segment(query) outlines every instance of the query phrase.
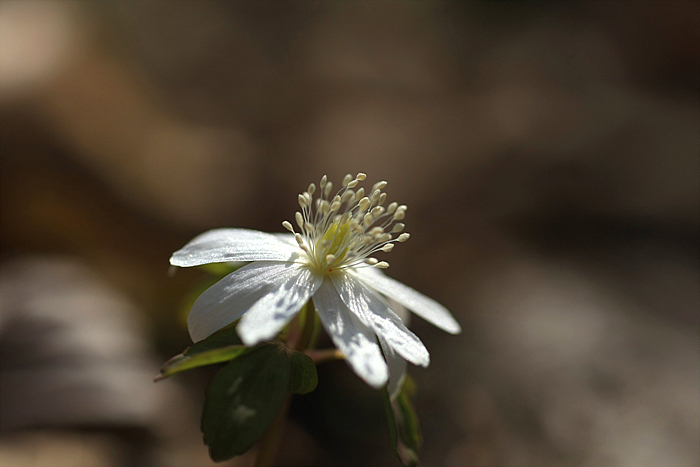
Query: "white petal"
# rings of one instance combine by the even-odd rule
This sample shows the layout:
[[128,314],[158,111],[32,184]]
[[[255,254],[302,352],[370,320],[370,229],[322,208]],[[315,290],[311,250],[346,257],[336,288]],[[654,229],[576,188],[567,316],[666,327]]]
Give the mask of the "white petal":
[[416,365],[429,366],[429,353],[418,337],[405,327],[402,321],[376,293],[355,277],[346,274],[332,277],[332,281],[341,298],[348,308],[359,316],[380,336],[395,350],[402,356]]
[[406,326],[409,326],[411,321],[411,315],[409,311],[405,307],[394,300],[387,297],[385,297],[389,306],[401,319]]
[[191,338],[196,343],[239,318],[252,306],[266,295],[279,284],[283,283],[290,277],[298,275],[300,266],[295,263],[277,262],[253,262],[228,275],[201,294],[195,302],[188,316],[188,326]]
[[452,334],[457,334],[461,332],[461,327],[446,308],[435,301],[400,282],[386,276],[375,268],[359,268],[354,270],[355,274],[367,285],[373,289],[403,305],[407,308],[434,325]]
[[389,379],[387,389],[391,400],[394,400],[399,394],[405,380],[407,363],[405,359],[396,353],[386,341],[380,336],[378,336],[380,344],[388,365],[389,371]]
[[388,377],[388,369],[372,331],[355,316],[342,301],[330,280],[326,278],[313,297],[314,304],[318,312],[321,322],[336,346],[345,356],[349,364],[356,373],[371,386],[378,388],[386,384]]
[[261,341],[274,337],[300,310],[321,285],[323,278],[307,268],[295,265],[291,267],[297,269],[297,273],[288,277],[260,300],[247,311],[238,325],[237,331],[243,342],[247,345],[254,345]]
[[181,249],[175,252],[170,259],[170,263],[175,266],[188,267],[211,263],[235,261],[296,261],[303,253],[299,248],[280,239],[275,235],[257,231],[244,229],[215,229],[204,233],[196,237]]

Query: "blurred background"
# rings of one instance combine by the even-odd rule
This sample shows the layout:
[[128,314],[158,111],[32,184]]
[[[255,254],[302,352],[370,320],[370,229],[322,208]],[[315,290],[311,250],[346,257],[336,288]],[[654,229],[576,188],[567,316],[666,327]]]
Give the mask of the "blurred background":
[[[445,304],[463,325],[464,333],[452,337],[416,317],[411,324],[431,352],[431,367],[409,369],[418,386],[416,405],[425,438],[421,458],[425,466],[522,467],[570,466],[683,467],[700,464],[700,260],[700,2],[362,2],[119,2],[1,1],[0,12],[0,466],[212,466],[198,428],[204,389],[215,368],[200,369],[153,384],[161,363],[190,344],[185,324],[188,299],[207,276],[200,270],[181,270],[168,277],[168,257],[196,234],[219,226],[281,231],[281,220],[292,220],[298,193],[325,174],[337,183],[345,173],[367,172],[369,181],[388,180],[389,199],[408,204],[409,242],[391,252],[389,274]],[[380,398],[341,362],[322,365],[318,390],[294,400],[277,464],[290,466],[339,465],[395,466]],[[248,454],[223,465],[252,466]]]

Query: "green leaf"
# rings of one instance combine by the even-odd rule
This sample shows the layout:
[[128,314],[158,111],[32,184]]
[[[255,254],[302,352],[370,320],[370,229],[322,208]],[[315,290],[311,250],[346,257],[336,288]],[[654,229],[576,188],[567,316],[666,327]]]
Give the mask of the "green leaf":
[[224,347],[217,348],[210,350],[196,353],[192,355],[188,355],[189,348],[181,354],[175,356],[166,362],[160,369],[161,374],[154,381],[158,381],[180,372],[203,366],[224,362],[235,359],[240,356],[248,350],[245,346],[239,345],[231,345]]
[[292,371],[291,390],[293,393],[300,394],[306,394],[312,392],[316,387],[318,383],[318,379],[316,367],[313,361],[309,356],[297,351],[293,351],[289,356]]
[[204,437],[204,441],[209,447],[210,455],[213,460],[219,462],[244,453],[262,436],[280,409],[289,391],[291,382],[291,364],[286,352],[276,345],[261,345],[235,359],[217,373],[207,388],[201,427]]
[[401,462],[404,467],[415,467],[418,463],[418,458],[417,454],[422,443],[422,436],[420,430],[418,417],[412,405],[411,398],[415,393],[415,384],[407,374],[400,392],[394,400],[391,402],[386,387],[383,392],[391,439],[393,446],[394,454]]
[[155,378],[155,381],[159,381],[172,375],[180,372],[207,365],[228,361],[238,357],[248,349],[241,344],[240,340],[236,334],[234,325],[230,325],[209,336],[208,338],[196,343],[164,363],[160,370],[160,375]]
[[243,345],[236,331],[237,321],[219,330],[205,339],[194,344],[184,351],[183,353],[189,355],[213,349],[234,345]]

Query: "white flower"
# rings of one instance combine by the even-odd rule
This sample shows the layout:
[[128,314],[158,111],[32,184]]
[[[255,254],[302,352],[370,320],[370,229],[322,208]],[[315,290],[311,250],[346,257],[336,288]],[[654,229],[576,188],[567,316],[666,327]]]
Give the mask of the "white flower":
[[403,380],[406,360],[421,366],[429,365],[429,353],[419,339],[410,331],[388,304],[387,298],[407,308],[443,330],[455,334],[462,330],[446,308],[411,288],[384,275],[380,270],[389,266],[369,256],[378,252],[390,252],[396,242],[404,242],[410,235],[402,233],[406,206],[393,203],[384,208],[386,182],[377,182],[366,195],[363,188],[355,189],[366,176],[361,173],[354,177],[347,175],[338,193],[331,199],[332,183],[323,176],[315,199],[316,187],[313,183],[299,197],[301,212],[296,213],[297,233],[288,221],[282,223],[293,234],[272,234],[243,229],[216,229],[201,234],[171,256],[170,263],[175,266],[188,267],[211,263],[241,261],[250,263],[225,277],[207,290],[196,300],[188,317],[189,333],[196,343],[239,318],[237,332],[245,344],[252,345],[274,337],[312,297],[321,322],[332,340],[356,373],[374,388],[390,382],[390,392],[395,393]]

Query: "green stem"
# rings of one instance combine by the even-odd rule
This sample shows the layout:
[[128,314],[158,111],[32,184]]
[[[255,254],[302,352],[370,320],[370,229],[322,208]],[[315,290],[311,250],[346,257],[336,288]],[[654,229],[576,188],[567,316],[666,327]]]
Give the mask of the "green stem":
[[310,300],[305,306],[303,312],[303,327],[301,333],[301,335],[298,340],[293,346],[294,349],[301,352],[305,351],[307,348],[312,347],[312,340],[315,334],[316,322],[316,313],[313,305]]
[[304,353],[312,359],[315,364],[323,363],[324,362],[333,360],[344,359],[345,357],[339,350],[335,349],[325,349],[321,350],[308,350]]

